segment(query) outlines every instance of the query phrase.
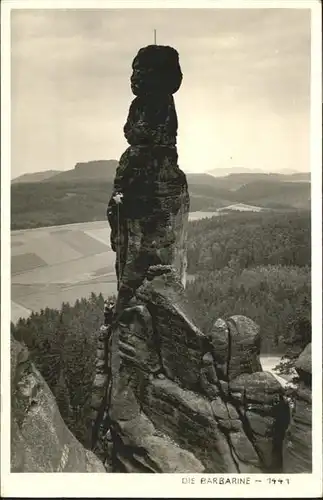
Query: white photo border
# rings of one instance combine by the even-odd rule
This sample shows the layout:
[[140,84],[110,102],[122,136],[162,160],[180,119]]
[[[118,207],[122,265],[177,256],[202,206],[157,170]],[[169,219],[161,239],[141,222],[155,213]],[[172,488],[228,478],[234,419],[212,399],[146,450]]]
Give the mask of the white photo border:
[[[126,0],[113,1],[103,0],[2,0],[1,7],[1,141],[1,293],[2,300],[1,315],[1,491],[2,497],[48,497],[156,498],[230,498],[234,497],[245,498],[309,498],[320,497],[322,493],[322,269],[322,45],[321,2],[317,0],[238,0],[183,1],[169,0]],[[311,164],[312,284],[312,309],[313,423],[313,474],[281,474],[277,475],[261,474],[244,475],[220,474],[165,474],[161,475],[147,474],[111,474],[57,474],[37,473],[19,474],[10,472],[10,308],[11,300],[10,253],[10,189],[11,141],[10,70],[10,14],[13,9],[61,9],[148,8],[214,8],[219,9],[266,8],[311,9]],[[249,484],[241,485],[200,485],[200,476],[249,478]],[[270,484],[268,480],[277,476],[285,482],[281,485]],[[195,484],[183,484],[183,477],[195,478]]]

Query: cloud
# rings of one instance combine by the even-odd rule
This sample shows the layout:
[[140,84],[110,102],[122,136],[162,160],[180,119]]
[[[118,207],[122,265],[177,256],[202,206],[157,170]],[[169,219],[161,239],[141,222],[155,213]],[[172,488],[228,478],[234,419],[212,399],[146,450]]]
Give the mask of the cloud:
[[[78,161],[100,157],[119,157],[125,146],[122,129],[132,97],[129,81],[132,59],[139,48],[152,42],[153,28],[157,28],[157,42],[175,46],[179,52],[184,78],[180,91],[175,95],[180,124],[179,139],[183,167],[203,169],[197,158],[204,156],[207,170],[230,154],[230,148],[239,151],[237,161],[251,167],[259,155],[265,156],[272,169],[291,164],[300,169],[308,168],[308,135],[310,60],[310,11],[289,9],[113,9],[86,10],[82,9],[12,10],[12,176],[27,171],[55,168],[70,169]],[[255,147],[252,138],[259,135],[259,145]],[[202,155],[203,143],[208,154]],[[211,148],[212,140],[216,142],[217,148]]]

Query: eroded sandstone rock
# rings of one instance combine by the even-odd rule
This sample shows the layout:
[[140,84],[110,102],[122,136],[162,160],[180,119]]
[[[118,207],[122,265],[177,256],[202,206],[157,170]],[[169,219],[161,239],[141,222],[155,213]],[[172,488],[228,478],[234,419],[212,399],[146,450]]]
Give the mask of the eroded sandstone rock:
[[[181,281],[185,286],[186,256],[186,235],[188,218],[189,198],[185,174],[178,168],[177,159],[176,140],[178,123],[172,94],[178,90],[182,80],[177,50],[167,46],[152,45],[139,50],[132,66],[131,86],[136,98],[131,105],[124,129],[125,136],[130,146],[121,157],[114,181],[114,191],[110,200],[108,211],[108,217],[111,228],[111,247],[117,254],[116,269],[119,289],[117,311],[121,311],[134,295],[137,289],[148,275],[150,269],[158,267],[157,274],[164,274],[169,266],[178,272]],[[122,203],[115,202],[117,193],[122,193]]]
[[21,344],[12,338],[11,345],[11,472],[48,472],[106,472],[104,466],[91,451],[85,449],[67,428],[59,412],[55,399],[48,386],[29,358],[28,350]]
[[256,405],[262,405],[264,404],[273,406],[279,403],[280,398],[283,394],[283,388],[276,378],[270,372],[254,372],[253,374],[245,373],[232,380],[229,385],[232,397],[242,403],[245,402],[250,406],[250,409],[256,407]]
[[[259,327],[249,318],[238,316],[217,320],[212,331],[206,334],[198,326],[194,309],[185,295],[186,247],[189,199],[185,174],[178,168],[176,146],[177,120],[172,93],[178,90],[182,79],[177,52],[169,47],[151,46],[139,51],[134,61],[131,82],[133,92],[138,96],[132,103],[124,131],[130,146],[121,157],[108,210],[112,247],[116,254],[119,291],[109,350],[109,399],[107,404],[114,454],[114,468],[128,472],[237,472],[252,473],[278,469],[276,449],[279,445],[275,432],[277,425],[277,408],[284,408],[281,386],[273,376],[263,372],[259,359],[260,345]],[[273,449],[265,448],[262,440],[268,438]],[[123,194],[121,205],[116,202],[120,200],[116,193]]]
[[244,373],[252,373],[256,371],[263,371],[259,360],[260,348],[260,333],[259,326],[249,318],[239,315],[230,317],[226,322],[223,318],[218,318],[208,336],[212,348],[211,352],[216,363],[218,376],[222,380],[232,380]]
[[277,380],[271,373],[265,372],[254,372],[254,373],[241,375],[229,383],[229,390],[232,398],[237,403],[237,407],[249,438],[253,442],[259,456],[264,467],[269,471],[273,471],[278,472],[282,466],[282,441],[289,422],[289,408],[287,402],[285,401],[283,388]]
[[241,374],[258,372],[262,372],[262,369],[259,357],[260,353],[260,328],[252,319],[241,315],[236,315],[229,318],[227,323],[229,328],[230,346],[230,357],[228,365],[228,377],[231,381]]
[[295,368],[301,380],[305,382],[308,387],[312,386],[311,385],[312,366],[311,343],[309,343],[302,352],[298,358],[295,364]]
[[157,95],[153,94],[146,97],[136,97],[131,104],[127,121],[124,127],[124,134],[129,144],[133,146],[140,145],[152,145],[154,144],[168,146],[175,146],[176,142],[178,122],[173,97],[167,94],[161,94]]
[[[121,317],[119,326],[115,328],[112,337],[114,343],[111,347],[112,388],[109,412],[118,455],[126,470],[139,471],[143,466],[143,458],[137,470],[131,454],[142,448],[146,435],[161,432],[175,442],[182,450],[193,454],[208,472],[246,472],[278,471],[281,463],[281,452],[282,434],[276,430],[281,428],[281,416],[286,410],[286,404],[282,396],[283,390],[276,378],[266,372],[245,373],[228,383],[227,394],[223,392],[213,357],[209,351],[211,347],[206,338],[190,320],[179,304],[174,303],[174,294],[167,305],[166,293],[160,294],[145,287],[139,289],[137,300],[148,301],[144,304],[126,309]],[[161,347],[170,334],[178,329],[178,336],[174,343],[180,343],[172,358]],[[138,310],[145,311],[139,323],[135,318]],[[135,346],[130,357],[124,339],[130,345]],[[160,328],[162,317],[168,318],[164,328]],[[160,360],[158,366],[150,363],[151,358]],[[169,349],[171,349],[171,338],[169,338]],[[195,355],[189,360],[191,351]],[[127,466],[124,459],[128,460]]]
[[312,370],[311,349],[311,344],[308,344],[299,357],[295,365],[299,378],[295,396],[294,405],[291,417],[291,421],[284,440],[283,451],[283,469],[285,473],[310,473],[312,470],[312,400],[311,377]]
[[113,195],[110,202],[109,219],[111,227],[111,238],[112,248],[116,251],[118,238],[120,244],[117,259],[121,262],[117,269],[121,291],[118,298],[125,304],[132,298],[136,290],[143,282],[150,267],[157,266],[175,266],[182,282],[185,282],[186,262],[186,237],[188,218],[188,196],[187,185],[184,173],[177,167],[177,152],[172,148],[159,146],[151,147],[131,146],[121,157],[115,180],[115,192],[122,191],[123,199],[121,206],[115,206]]
[[131,76],[131,84],[132,92],[136,95],[159,94],[157,93],[168,94],[174,94],[179,88],[182,82],[183,77],[179,63],[178,52],[173,48],[168,46],[150,45],[139,50],[132,64],[133,72]]

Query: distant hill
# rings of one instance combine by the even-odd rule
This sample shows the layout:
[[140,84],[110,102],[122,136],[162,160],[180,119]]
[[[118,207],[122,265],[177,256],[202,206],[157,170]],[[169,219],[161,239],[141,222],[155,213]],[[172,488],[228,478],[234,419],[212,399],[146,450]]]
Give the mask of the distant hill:
[[56,176],[56,175],[61,173],[63,171],[57,170],[47,170],[47,171],[28,173],[22,175],[16,178],[11,181],[11,184],[25,183],[29,183],[40,182],[45,180],[49,180],[52,177]]
[[221,177],[214,178],[217,183],[217,186],[221,186],[222,188],[234,191],[238,189],[242,186],[257,181],[270,182],[275,181],[280,182],[283,176],[278,174],[256,173],[231,173],[231,174]]
[[28,174],[25,174],[13,180],[12,179],[12,184],[25,183],[48,182],[84,182],[100,180],[107,182],[113,181],[118,164],[118,160],[94,160],[96,161],[82,162],[77,163],[73,169],[65,171],[53,170]]
[[298,171],[291,169],[286,168],[281,170],[277,173],[289,175],[297,174],[298,172]]
[[104,220],[106,217],[106,211],[113,187],[110,181],[105,182],[101,180],[97,180],[90,182],[79,181],[59,182],[51,182],[47,181],[34,183],[19,183],[11,185],[11,229],[24,229],[48,226],[52,226],[83,222]]
[[213,169],[207,172],[208,174],[213,176],[216,177],[220,177],[232,174],[241,174],[245,173],[249,174],[262,173],[266,173],[261,169],[254,169],[243,167],[235,166],[232,166],[228,167],[221,167]]
[[311,173],[309,172],[297,172],[299,173],[294,173],[288,176],[288,180],[293,181],[306,181],[310,182],[311,178]]
[[[100,160],[81,163],[77,163],[74,169],[61,172],[50,171],[26,175],[28,181],[16,179],[12,184],[11,193],[11,219],[12,229],[20,229],[93,221],[104,220],[106,216],[106,208],[112,191],[113,181],[118,164],[117,160]],[[190,196],[190,212],[201,211],[213,212],[218,209],[235,206],[240,204],[263,208],[290,210],[297,209],[310,208],[310,173],[300,173],[288,175],[243,172],[245,173],[234,173],[221,177],[215,177],[207,173],[188,173],[187,178]]]
[[94,181],[99,180],[112,182],[114,178],[118,162],[117,160],[95,160],[97,161],[81,162],[77,163],[74,169],[62,172],[55,176],[48,179],[49,182],[68,182],[72,181],[83,182]]
[[197,174],[187,173],[187,179],[190,196],[190,201],[191,211],[213,211],[217,209],[231,204],[235,202],[235,198],[226,185],[222,184],[219,179],[205,173]]
[[188,183],[188,184],[197,185],[207,185],[216,186],[218,185],[217,180],[216,178],[208,173],[187,173],[186,175]]
[[[187,173],[188,184],[192,186],[206,186],[232,190],[238,188],[242,185],[257,180],[297,181],[306,181],[310,182],[310,172],[293,172],[292,170],[286,169],[278,173],[267,173],[263,171],[250,169],[242,167],[232,167],[230,168],[220,168],[204,173]],[[81,182],[94,181],[99,180],[112,182],[114,178],[116,169],[119,161],[111,159],[112,160],[96,160],[85,162],[78,162],[73,169],[65,171],[55,170],[50,170],[22,175],[12,180],[12,184],[24,183],[47,182],[68,182],[72,181]]]
[[234,192],[237,202],[261,206],[267,208],[282,208],[286,207],[297,208],[310,208],[311,190],[310,183],[304,182],[296,182],[264,181],[258,180],[242,186]]
[[[292,182],[298,183],[299,182],[305,182],[310,183],[310,175],[309,171],[304,173],[299,173],[287,175],[288,174],[272,173],[232,173],[228,175],[221,177],[213,177],[213,183],[211,180],[209,184],[218,186],[218,188],[227,189],[231,191],[235,191],[241,187],[250,183],[256,182],[270,183],[275,182],[279,183]],[[212,177],[210,174],[208,177]]]
[[297,172],[290,169],[284,169],[278,172],[266,172],[261,170],[236,167],[230,168],[220,168],[209,171],[206,175],[212,176],[217,179],[225,179],[229,178],[236,181],[240,180],[245,182],[249,182],[254,180],[257,178],[270,179],[274,179],[283,181],[296,180],[302,181],[306,181],[310,182],[310,172]]

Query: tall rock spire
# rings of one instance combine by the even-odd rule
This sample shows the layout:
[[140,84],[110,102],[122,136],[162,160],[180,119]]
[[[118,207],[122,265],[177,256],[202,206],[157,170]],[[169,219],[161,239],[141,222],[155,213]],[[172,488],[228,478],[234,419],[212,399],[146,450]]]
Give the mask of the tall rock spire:
[[116,253],[116,269],[119,289],[117,309],[120,313],[146,278],[153,279],[155,275],[163,275],[171,272],[177,276],[178,282],[185,286],[186,257],[185,234],[188,218],[189,198],[185,174],[179,169],[176,144],[178,123],[173,95],[180,87],[182,80],[182,75],[177,51],[169,46],[150,45],[139,50],[132,64],[131,88],[136,97],[131,104],[124,128],[124,135],[130,145],[121,157],[114,181],[114,190],[108,207],[108,217],[111,227],[111,238],[112,248]]
[[275,430],[283,425],[277,415],[287,415],[284,425],[288,422],[288,409],[282,395],[282,388],[273,375],[262,371],[260,360],[259,327],[250,319],[243,316],[233,316],[226,320],[219,318],[210,332],[202,332],[194,320],[194,311],[185,294],[186,250],[189,198],[185,174],[178,168],[176,147],[177,121],[173,95],[181,86],[182,76],[176,49],[153,45],[140,49],[132,64],[131,88],[136,97],[131,105],[124,129],[125,137],[130,145],[121,157],[108,210],[112,247],[117,253],[118,296],[117,309],[108,339],[107,396],[104,400],[107,424],[112,445],[111,461],[113,470],[128,472],[180,472],[185,473],[214,472],[278,472],[281,468],[282,433]]

